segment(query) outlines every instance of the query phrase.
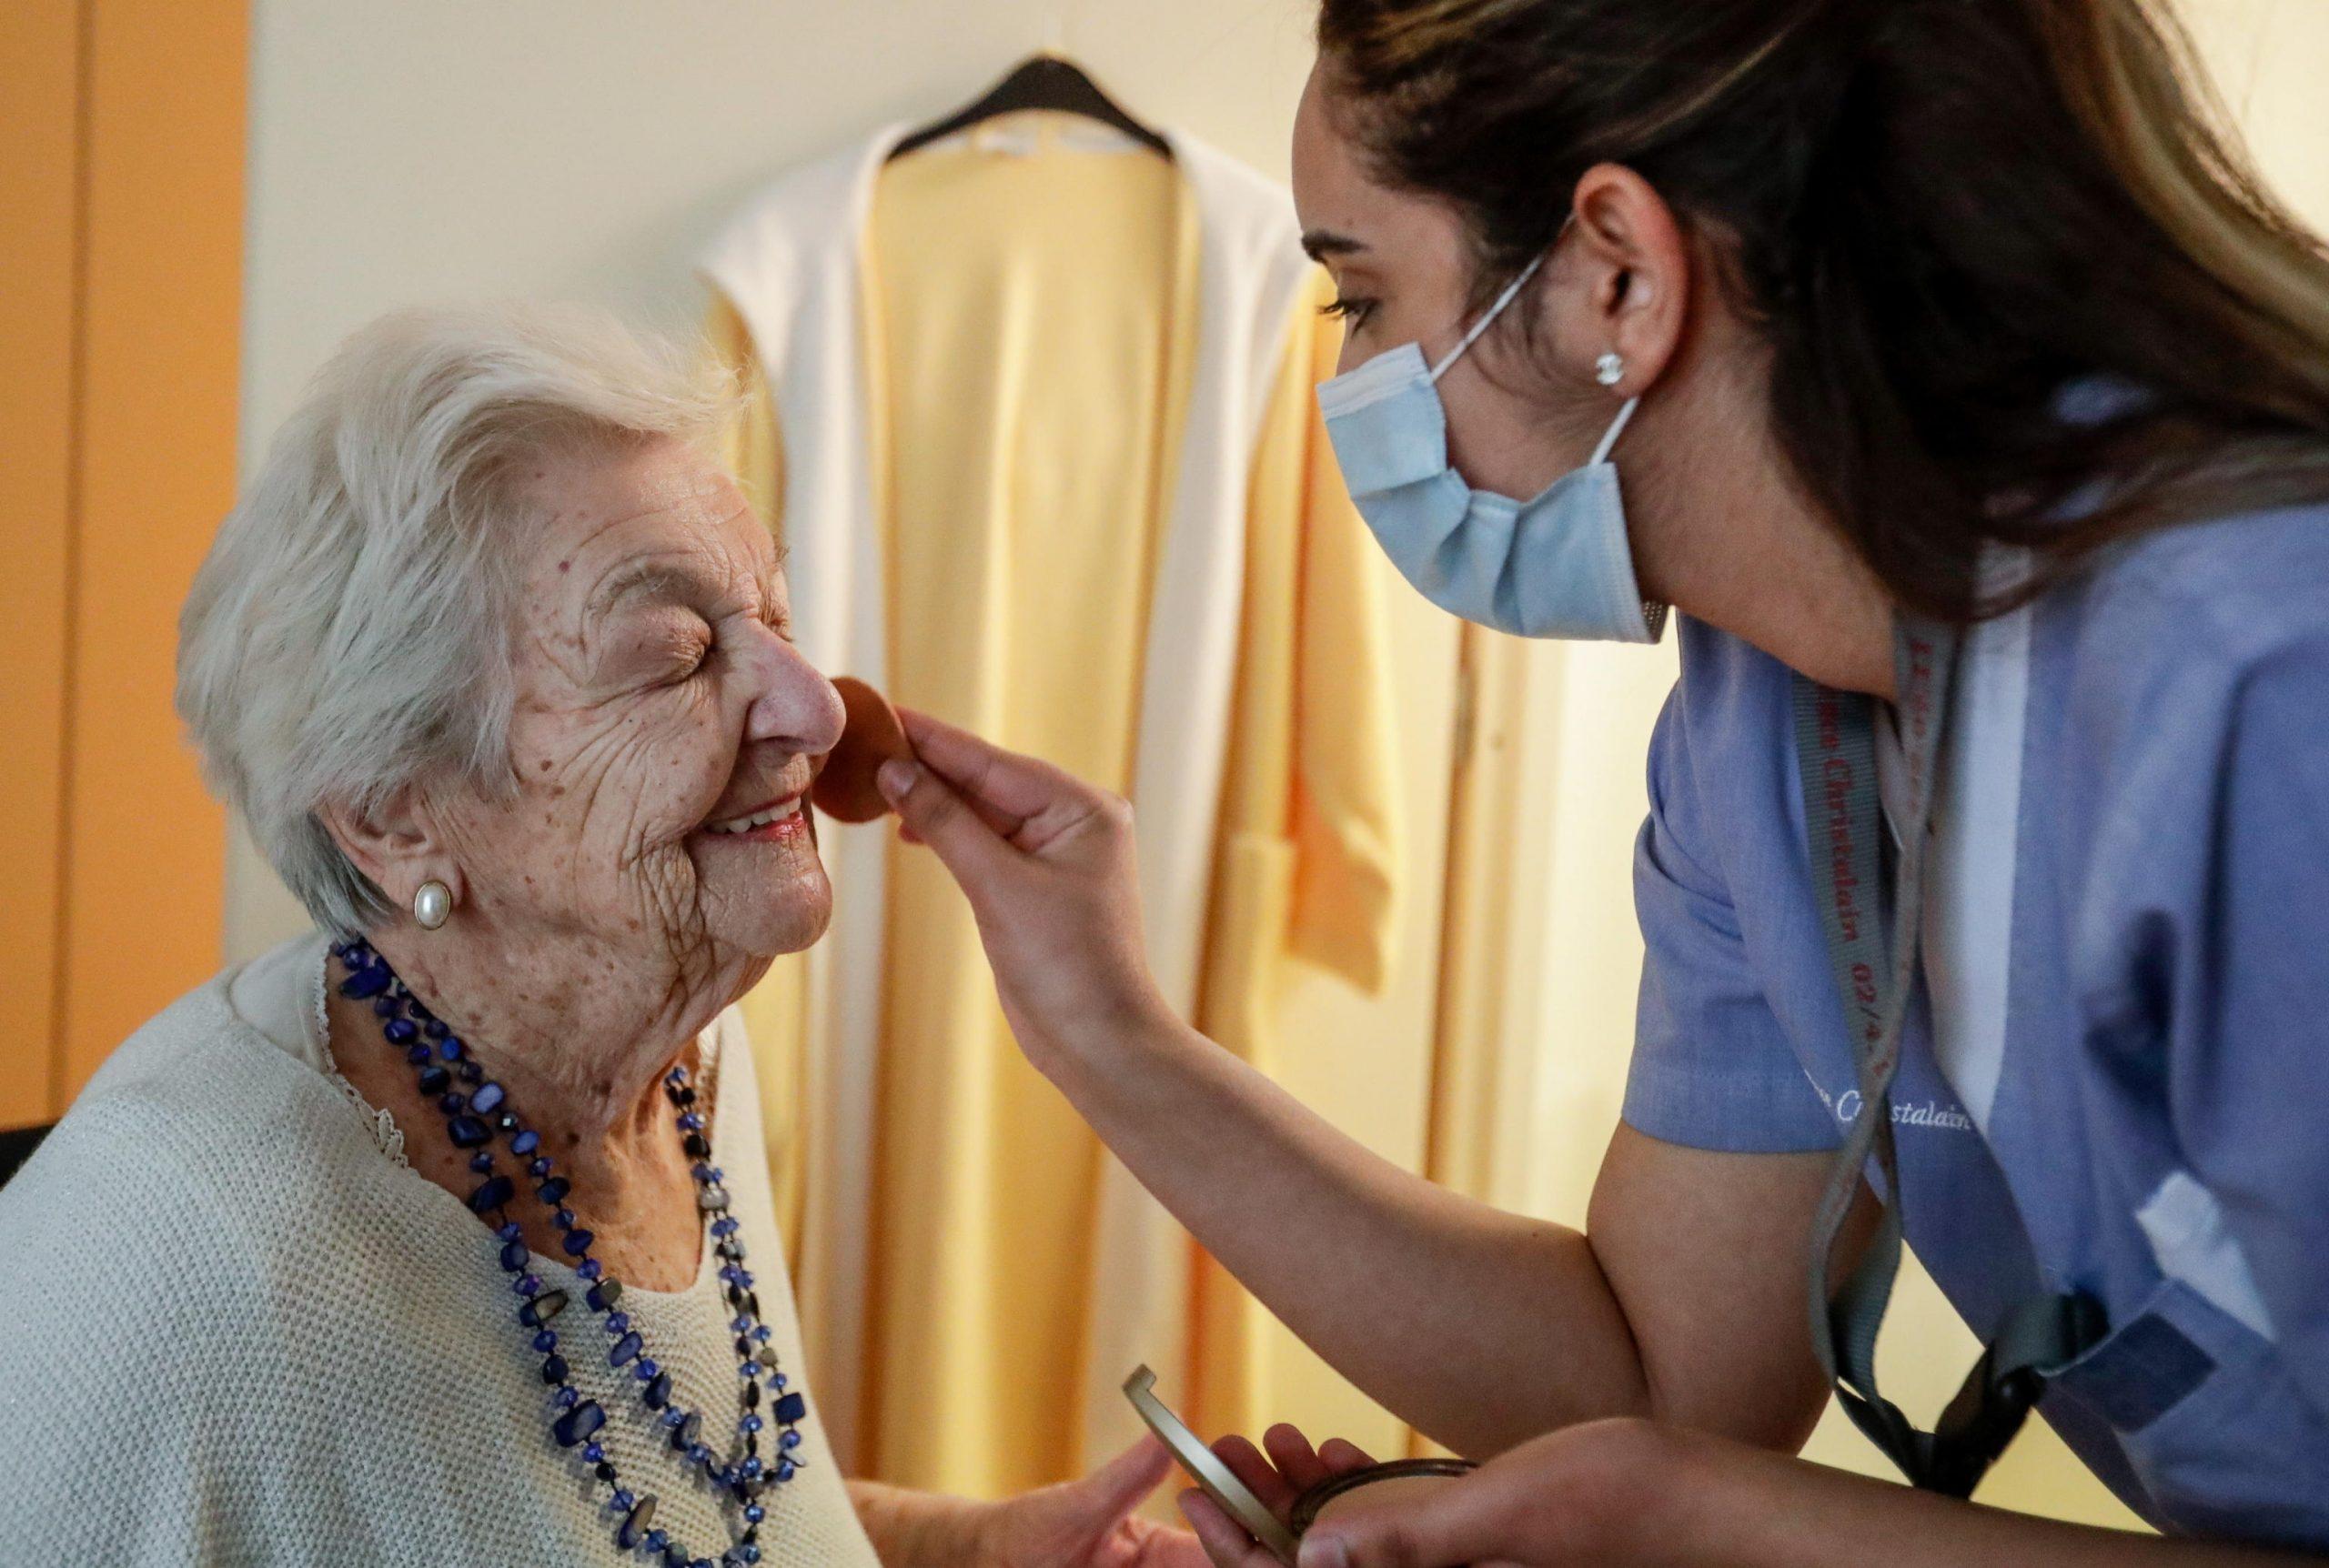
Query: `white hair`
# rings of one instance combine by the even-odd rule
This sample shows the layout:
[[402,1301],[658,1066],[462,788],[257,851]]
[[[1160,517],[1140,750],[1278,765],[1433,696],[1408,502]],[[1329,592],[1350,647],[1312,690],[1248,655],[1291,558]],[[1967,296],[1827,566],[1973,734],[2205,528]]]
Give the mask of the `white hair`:
[[511,460],[553,449],[710,437],[732,405],[731,383],[709,354],[691,355],[585,308],[509,306],[398,311],[358,332],[337,352],[273,442],[262,468],[222,526],[182,611],[176,701],[215,789],[244,817],[258,847],[320,926],[348,935],[378,922],[390,905],[325,829],[318,809],[328,804],[368,815],[420,779],[451,771],[495,799],[515,788],[509,754],[515,566],[538,519],[515,500]]

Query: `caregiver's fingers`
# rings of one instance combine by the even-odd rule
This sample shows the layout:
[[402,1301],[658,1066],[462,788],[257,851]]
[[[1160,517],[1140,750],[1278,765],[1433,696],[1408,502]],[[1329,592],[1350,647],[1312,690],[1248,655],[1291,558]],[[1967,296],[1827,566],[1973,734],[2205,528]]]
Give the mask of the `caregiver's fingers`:
[[1191,1490],[1182,1493],[1176,1500],[1184,1517],[1216,1568],[1282,1568],[1279,1561],[1200,1491]]
[[1558,1560],[1530,1555],[1516,1538],[1516,1503],[1499,1482],[1484,1484],[1467,1479],[1431,1492],[1406,1506],[1324,1518],[1302,1538],[1297,1568],[1456,1568],[1520,1561],[1551,1563]]
[[1304,1433],[1289,1423],[1276,1423],[1264,1432],[1264,1448],[1273,1463],[1297,1494],[1330,1477],[1330,1472]]
[[918,764],[893,759],[883,763],[875,777],[882,795],[898,813],[905,830],[934,851],[953,877],[966,887],[978,887],[1016,855],[990,824],[976,814],[934,770]]
[[974,734],[914,709],[902,709],[899,715],[917,757],[978,809],[1006,837],[1025,820],[1059,805],[1064,798],[1086,798],[1098,793],[1071,774],[1040,759],[1007,750]]
[[1370,1453],[1347,1440],[1335,1437],[1320,1445],[1317,1452],[1329,1473],[1337,1475],[1352,1471],[1369,1467],[1376,1462]]
[[1287,1518],[1299,1492],[1249,1440],[1235,1434],[1222,1437],[1211,1446],[1218,1458],[1263,1505],[1282,1520]]

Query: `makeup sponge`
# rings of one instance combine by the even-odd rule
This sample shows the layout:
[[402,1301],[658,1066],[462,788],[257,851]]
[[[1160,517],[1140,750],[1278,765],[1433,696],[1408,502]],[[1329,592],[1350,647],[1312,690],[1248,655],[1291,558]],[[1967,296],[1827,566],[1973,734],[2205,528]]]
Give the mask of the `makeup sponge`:
[[890,809],[879,790],[875,777],[883,762],[892,759],[912,759],[913,753],[897,712],[879,692],[862,681],[846,676],[834,678],[832,684],[843,701],[846,716],[843,734],[827,758],[812,788],[812,799],[816,808],[841,823],[866,823],[882,817]]

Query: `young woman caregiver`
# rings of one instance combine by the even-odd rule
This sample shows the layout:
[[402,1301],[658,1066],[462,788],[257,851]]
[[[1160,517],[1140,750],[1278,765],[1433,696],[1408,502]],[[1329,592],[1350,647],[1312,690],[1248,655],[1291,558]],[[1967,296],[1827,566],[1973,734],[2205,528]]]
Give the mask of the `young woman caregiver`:
[[[1457,615],[1521,635],[1649,641],[1672,607],[1683,672],[1653,739],[1635,890],[1647,950],[1629,1087],[1583,1231],[1488,1211],[1381,1163],[1167,1013],[1144,975],[1124,807],[1055,771],[923,719],[883,789],[968,892],[1021,1043],[1148,1187],[1292,1329],[1388,1409],[1485,1465],[1401,1513],[1314,1529],[1303,1565],[1680,1564],[2251,1563],[2329,1551],[2329,263],[2205,126],[2171,27],[2135,0],[1326,0],[1294,155],[1309,246],[1336,274],[1349,339],[1322,409],[1357,507],[1413,586]],[[1904,1234],[1989,1352],[1932,1432],[1881,1400],[1868,1353]],[[2046,1420],[2167,1541],[2046,1523],[1961,1502],[2035,1398]],[[1919,1490],[1846,1476],[1794,1459],[1832,1383]],[[1282,1429],[1235,1464],[1275,1498],[1353,1458]],[[1190,1511],[1223,1563],[1268,1560],[1200,1501]]]

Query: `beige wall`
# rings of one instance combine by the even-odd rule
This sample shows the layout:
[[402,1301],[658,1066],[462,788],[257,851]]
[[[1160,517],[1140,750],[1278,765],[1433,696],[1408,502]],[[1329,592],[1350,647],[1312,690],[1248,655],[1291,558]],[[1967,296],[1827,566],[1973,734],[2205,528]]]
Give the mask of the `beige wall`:
[[2244,133],[2268,182],[2318,232],[2329,232],[2329,100],[2320,89],[2329,65],[2329,6],[2319,0],[2183,0],[2182,10],[2213,75],[2218,94]]

